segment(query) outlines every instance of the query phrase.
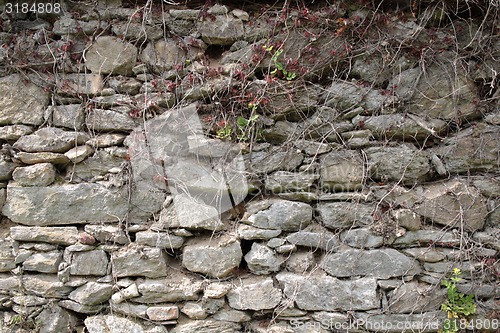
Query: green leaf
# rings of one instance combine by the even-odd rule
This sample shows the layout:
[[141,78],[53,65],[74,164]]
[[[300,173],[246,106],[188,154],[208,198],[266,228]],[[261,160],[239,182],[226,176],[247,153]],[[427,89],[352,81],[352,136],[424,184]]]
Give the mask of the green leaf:
[[241,116],[240,115],[237,119],[237,122],[238,126],[243,127],[247,125],[248,123],[248,121],[244,118]]

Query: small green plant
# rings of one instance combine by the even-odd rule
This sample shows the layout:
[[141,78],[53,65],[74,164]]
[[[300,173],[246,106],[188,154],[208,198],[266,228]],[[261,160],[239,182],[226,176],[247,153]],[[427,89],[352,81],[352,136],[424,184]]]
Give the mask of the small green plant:
[[232,127],[228,124],[225,124],[225,125],[219,128],[216,133],[216,137],[220,139],[227,139],[232,137],[233,131]]
[[[282,63],[278,60],[279,56],[283,53],[283,49],[278,49],[280,50],[275,51],[271,58],[272,63],[274,63],[275,68],[270,74],[274,76],[278,75],[280,72],[286,80],[290,81],[296,78],[297,76],[296,72],[287,71],[284,67]],[[272,46],[264,46],[264,49],[268,52],[272,53],[272,51],[274,47]]]
[[258,118],[260,116],[257,114],[253,114],[249,119],[245,119],[245,118],[241,116],[237,118],[238,136],[237,135],[238,140],[243,142],[248,140],[248,136],[249,134],[252,130],[254,124]]
[[457,291],[456,285],[461,279],[462,271],[458,268],[454,268],[451,276],[449,280],[443,280],[441,284],[447,288],[447,302],[441,305],[441,310],[446,312],[448,318],[445,322],[442,330],[439,331],[442,333],[455,333],[459,331],[459,326],[458,321],[466,321],[468,316],[476,313],[476,307],[474,299],[474,295],[466,295]]

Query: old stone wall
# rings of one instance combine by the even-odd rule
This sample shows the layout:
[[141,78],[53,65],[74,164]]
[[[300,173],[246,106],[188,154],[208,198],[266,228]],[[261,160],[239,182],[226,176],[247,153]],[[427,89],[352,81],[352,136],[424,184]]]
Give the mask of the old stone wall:
[[330,1],[326,5],[269,1],[245,7],[236,2],[219,5],[208,4],[174,5],[169,1],[108,1],[62,2],[60,7],[37,7],[36,12],[23,13],[6,6],[0,10],[0,191],[2,219],[0,223],[0,332],[267,333],[366,332],[439,331],[446,316],[440,306],[448,300],[442,282],[455,267],[463,271],[458,291],[475,295],[476,318],[493,323],[499,314],[500,133],[498,8],[491,2],[416,2],[412,7],[389,1],[379,8],[370,1]]

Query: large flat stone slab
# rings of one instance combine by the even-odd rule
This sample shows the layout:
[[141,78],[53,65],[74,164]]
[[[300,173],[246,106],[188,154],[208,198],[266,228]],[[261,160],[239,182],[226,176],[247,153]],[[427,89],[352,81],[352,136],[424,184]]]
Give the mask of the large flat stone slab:
[[49,93],[42,88],[30,82],[25,82],[22,75],[14,74],[0,78],[0,124],[15,124],[42,125],[44,112],[49,102]]
[[44,226],[96,222],[116,222],[120,219],[125,217],[128,211],[127,196],[120,192],[115,192],[97,184],[84,183],[75,185],[62,185],[46,187],[30,187],[8,186],[7,191],[7,199],[3,208],[2,213],[14,222],[26,225],[37,226]]
[[381,305],[377,293],[377,283],[375,278],[364,278],[346,281],[331,277],[318,275],[308,276],[293,273],[283,272],[276,275],[276,279],[284,286],[284,294],[295,301],[298,308],[310,311],[324,311],[347,310],[365,310],[376,309]]
[[368,276],[383,279],[387,279],[392,277],[407,276],[415,275],[420,272],[420,265],[416,260],[403,254],[396,250],[392,249],[381,249],[369,250],[349,249],[347,250],[325,255],[323,262],[321,264],[322,268],[329,274],[336,277],[363,276]]
[[10,228],[10,234],[11,238],[18,241],[35,242],[44,242],[54,244],[67,245],[71,245],[75,244],[78,240],[78,231],[76,227],[32,227],[16,226]]

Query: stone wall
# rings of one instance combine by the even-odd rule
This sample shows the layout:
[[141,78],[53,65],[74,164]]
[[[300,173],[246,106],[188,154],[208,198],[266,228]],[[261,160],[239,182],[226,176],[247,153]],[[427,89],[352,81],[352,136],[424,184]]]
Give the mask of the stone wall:
[[437,6],[422,2],[419,8],[398,7],[393,3],[384,9],[371,7],[371,1],[339,2],[313,8],[269,6],[235,8],[235,4],[185,7],[152,0],[136,5],[106,1],[63,3],[61,13],[19,14],[0,12],[0,168],[2,218],[0,226],[0,332],[140,332],[157,333],[304,332],[363,331],[401,332],[410,325],[417,331],[437,332],[447,314],[439,310],[447,295],[440,282],[456,267],[463,269],[459,291],[475,295],[479,319],[498,319],[500,164],[499,57],[498,8],[474,0],[470,11],[451,2]]

